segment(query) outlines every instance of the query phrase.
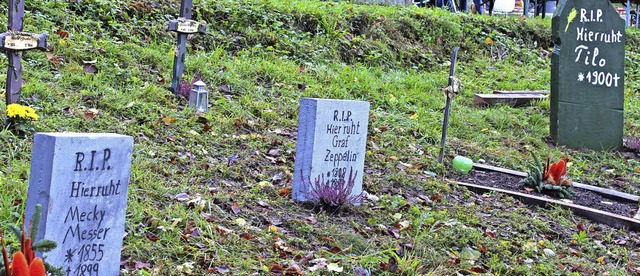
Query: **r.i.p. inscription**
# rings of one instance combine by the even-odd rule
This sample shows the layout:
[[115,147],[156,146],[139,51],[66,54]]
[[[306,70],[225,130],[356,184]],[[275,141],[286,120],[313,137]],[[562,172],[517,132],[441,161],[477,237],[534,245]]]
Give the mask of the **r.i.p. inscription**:
[[625,28],[624,22],[608,0],[566,0],[559,3],[552,22],[552,31],[555,43],[552,57],[551,80],[551,97],[550,132],[557,144],[575,148],[588,148],[596,150],[622,149],[624,92]]
[[35,137],[27,204],[27,210],[33,210],[33,206],[40,203],[43,207],[43,212],[38,239],[49,239],[57,242],[58,247],[45,255],[47,261],[57,267],[62,267],[66,275],[119,275],[120,255],[124,231],[125,217],[132,147],[132,137],[114,134],[38,133]]
[[298,129],[298,139],[296,149],[296,160],[294,170],[294,184],[292,193],[295,201],[307,201],[311,196],[310,184],[319,181],[334,187],[341,181],[352,181],[354,185],[351,195],[356,196],[362,193],[362,183],[370,103],[361,101],[304,98],[301,101]]

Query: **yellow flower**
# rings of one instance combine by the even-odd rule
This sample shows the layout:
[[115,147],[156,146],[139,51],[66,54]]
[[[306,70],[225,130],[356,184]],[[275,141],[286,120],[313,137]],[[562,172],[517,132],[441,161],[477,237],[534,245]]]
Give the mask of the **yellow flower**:
[[37,114],[33,113],[28,113],[27,112],[26,117],[31,118],[29,119],[36,121],[34,120],[38,120],[39,116]]
[[24,108],[26,112],[26,117],[27,117],[33,120],[38,120],[39,116],[36,114],[34,109],[29,107],[24,107]]
[[18,105],[20,104],[11,104],[7,106],[7,116],[10,118],[20,118],[27,119],[36,120],[40,117],[35,113],[35,110],[29,107]]
[[19,116],[19,110],[21,110],[21,106],[17,104],[9,104],[7,107],[7,116],[10,118],[14,118],[17,116]]

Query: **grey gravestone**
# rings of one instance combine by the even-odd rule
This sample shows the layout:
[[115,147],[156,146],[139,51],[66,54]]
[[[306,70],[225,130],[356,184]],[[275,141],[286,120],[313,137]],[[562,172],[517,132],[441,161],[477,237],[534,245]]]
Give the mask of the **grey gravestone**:
[[191,20],[192,10],[192,0],[181,0],[180,17],[176,20],[169,21],[168,31],[175,31],[178,35],[178,40],[174,60],[173,71],[173,75],[170,89],[172,92],[177,93],[180,79],[183,73],[186,49],[186,41],[188,35],[197,33],[204,34],[206,31],[206,26],[204,23]]
[[19,100],[22,84],[22,77],[21,52],[36,48],[42,50],[46,50],[46,34],[40,34],[40,35],[22,32],[23,28],[24,4],[24,0],[8,0],[8,31],[4,33],[0,34],[0,50],[6,52],[8,63],[7,77],[5,89],[6,93],[6,105],[15,103]]
[[301,102],[298,126],[298,137],[296,149],[296,157],[294,169],[294,182],[292,194],[294,200],[301,201],[308,201],[309,189],[309,180],[313,181],[319,176],[324,176],[324,182],[336,181],[341,174],[348,180],[350,170],[356,175],[354,188],[351,195],[358,196],[362,191],[362,184],[369,111],[370,103],[361,101],[303,98]]
[[558,145],[565,145],[571,148],[588,148],[596,150],[622,149],[623,136],[624,76],[625,44],[625,23],[608,0],[571,0],[559,2],[552,21],[552,32],[555,44],[552,57],[551,80],[551,110],[550,133]]
[[71,133],[38,133],[35,135],[27,202],[27,217],[31,217],[37,203],[43,206],[41,220],[37,240],[48,239],[57,242],[57,247],[52,251],[44,254],[47,261],[57,267],[62,267],[67,275],[119,275],[120,257],[124,232],[127,197],[133,141],[132,137],[115,134]]

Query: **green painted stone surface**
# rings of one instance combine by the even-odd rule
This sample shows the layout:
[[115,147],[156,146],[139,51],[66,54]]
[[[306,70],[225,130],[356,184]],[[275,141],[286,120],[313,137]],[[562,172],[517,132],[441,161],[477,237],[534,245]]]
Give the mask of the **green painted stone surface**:
[[621,149],[623,141],[624,76],[625,34],[625,23],[608,0],[561,0],[557,7],[552,20],[552,31],[555,44],[552,56],[551,81],[551,110],[550,133],[558,145],[564,145],[571,148],[587,148],[598,150]]

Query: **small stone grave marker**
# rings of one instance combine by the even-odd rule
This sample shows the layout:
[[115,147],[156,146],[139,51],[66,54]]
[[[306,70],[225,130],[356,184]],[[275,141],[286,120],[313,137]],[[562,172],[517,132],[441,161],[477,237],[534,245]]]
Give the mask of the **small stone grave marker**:
[[335,183],[341,176],[348,180],[351,169],[355,176],[355,183],[351,195],[356,196],[362,194],[362,185],[369,111],[370,103],[362,101],[302,98],[301,102],[298,126],[298,137],[296,149],[296,157],[294,169],[294,181],[292,195],[294,200],[301,201],[308,201],[310,190],[310,181],[323,176],[324,182]]
[[173,93],[177,93],[180,80],[184,69],[184,65],[186,49],[186,41],[188,35],[197,33],[204,34],[206,31],[206,25],[202,22],[198,22],[194,20],[191,20],[192,10],[192,0],[182,0],[181,2],[180,15],[178,19],[169,21],[168,31],[176,31],[178,39],[175,53],[173,69],[173,75],[170,89]]
[[36,205],[41,204],[43,208],[37,240],[48,239],[57,242],[57,247],[52,251],[44,254],[47,261],[56,267],[62,267],[66,275],[119,275],[120,257],[124,233],[126,205],[132,153],[133,137],[115,134],[81,133],[38,133],[35,135],[27,202],[27,217],[31,217]]
[[566,0],[559,3],[552,19],[552,33],[555,43],[552,56],[550,100],[551,104],[550,133],[558,145],[565,145],[571,148],[588,148],[596,150],[621,149],[623,140],[624,74],[625,46],[625,23],[608,0]]
[[5,98],[7,105],[18,102],[22,84],[22,68],[21,61],[22,51],[34,49],[46,50],[46,34],[34,34],[23,32],[24,0],[8,0],[8,31],[4,33],[0,34],[0,50],[6,53],[8,60],[8,66],[5,90],[6,94]]

